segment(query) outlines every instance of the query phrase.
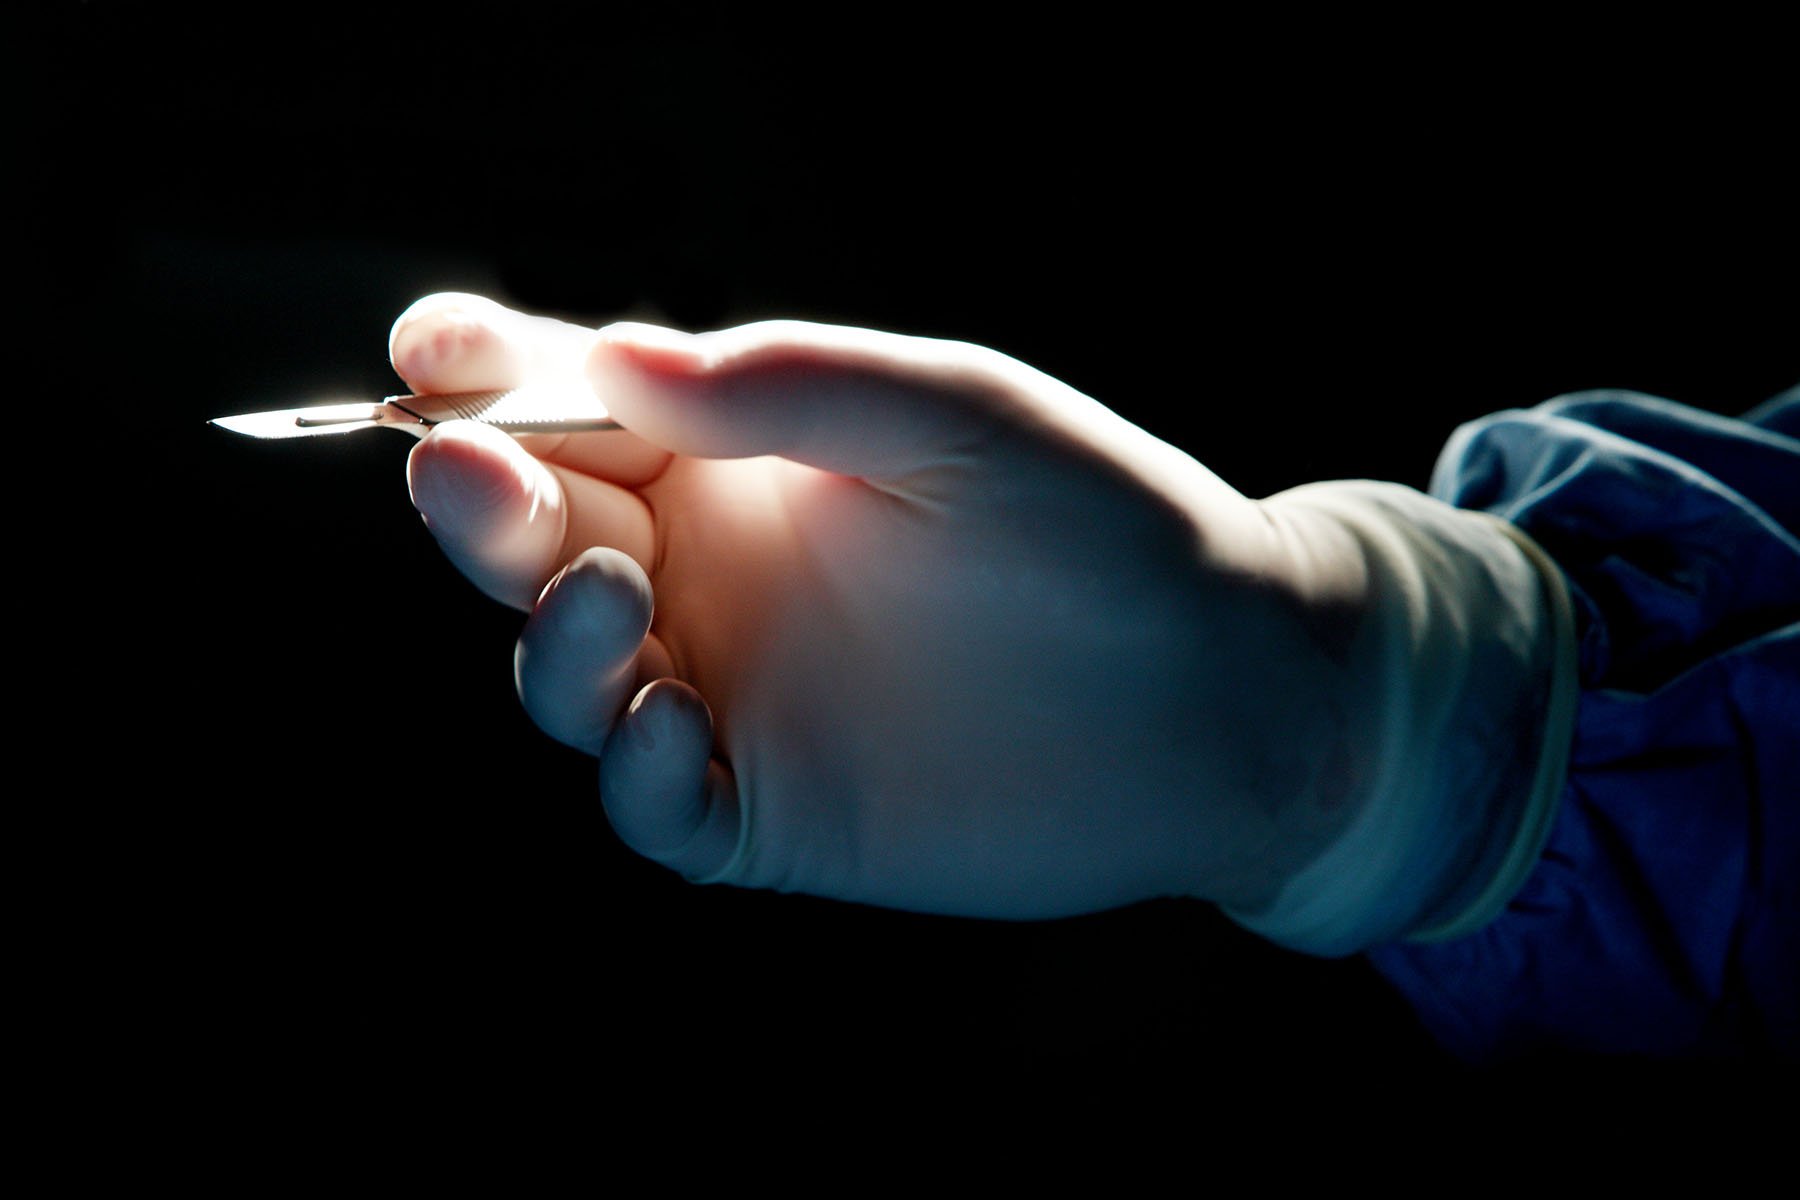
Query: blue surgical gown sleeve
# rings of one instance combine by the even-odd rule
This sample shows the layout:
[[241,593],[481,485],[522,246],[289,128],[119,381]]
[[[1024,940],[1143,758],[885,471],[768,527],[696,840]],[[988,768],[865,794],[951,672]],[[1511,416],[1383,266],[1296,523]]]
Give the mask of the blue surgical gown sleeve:
[[1438,1040],[1461,1057],[1479,1062],[1549,1052],[1698,1057],[1800,1058],[1800,388],[1736,420],[1630,392],[1589,392],[1486,418],[1458,430],[1440,459],[1430,491],[1443,501],[1510,521],[1548,554],[1563,577],[1574,611],[1579,689],[1565,781],[1537,864],[1497,918],[1466,935],[1432,943],[1393,941],[1368,954]]

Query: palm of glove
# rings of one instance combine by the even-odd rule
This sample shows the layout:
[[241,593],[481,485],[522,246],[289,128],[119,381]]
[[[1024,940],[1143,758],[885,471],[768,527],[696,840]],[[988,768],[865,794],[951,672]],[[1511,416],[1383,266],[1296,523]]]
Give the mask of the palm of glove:
[[487,428],[447,426],[421,444],[412,467],[415,498],[451,558],[491,594],[532,611],[517,656],[521,699],[548,733],[599,756],[603,803],[627,844],[694,877],[933,911],[1018,917],[1081,912],[1169,893],[1244,894],[1261,886],[1231,854],[1269,838],[1270,813],[1244,798],[1273,785],[1257,714],[1230,701],[1271,659],[1255,646],[1282,633],[1245,562],[1258,544],[1254,508],[1194,463],[1046,377],[974,348],[810,326],[760,326],[695,340],[637,326],[614,329],[590,353],[591,334],[457,298],[416,305],[396,328],[395,364],[416,388],[504,386],[522,373],[587,367],[630,433],[519,444]]

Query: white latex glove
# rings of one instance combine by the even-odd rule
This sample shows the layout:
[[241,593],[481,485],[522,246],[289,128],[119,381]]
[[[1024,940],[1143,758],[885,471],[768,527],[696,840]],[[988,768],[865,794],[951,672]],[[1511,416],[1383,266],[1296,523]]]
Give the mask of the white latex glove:
[[1361,572],[1330,530],[1301,536],[1182,453],[1058,382],[1005,356],[970,345],[783,321],[694,336],[633,324],[592,331],[511,312],[475,296],[423,299],[395,325],[394,367],[417,392],[499,387],[547,375],[594,386],[629,432],[514,439],[478,424],[447,423],[418,444],[408,467],[413,499],[450,558],[488,594],[529,613],[515,659],[521,700],[546,733],[598,757],[601,801],[626,844],[694,879],[804,892],[907,909],[1007,917],[1059,916],[1176,894],[1257,909],[1342,829],[1356,807],[1367,721],[1356,700]]

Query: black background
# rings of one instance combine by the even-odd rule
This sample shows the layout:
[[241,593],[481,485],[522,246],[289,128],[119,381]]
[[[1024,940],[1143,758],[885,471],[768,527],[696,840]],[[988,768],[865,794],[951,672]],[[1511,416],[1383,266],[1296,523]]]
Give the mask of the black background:
[[[961,922],[683,884],[621,849],[599,815],[591,763],[539,736],[516,706],[509,671],[518,618],[476,595],[441,558],[406,501],[400,434],[260,445],[204,426],[212,415],[399,390],[384,360],[389,323],[417,295],[453,287],[589,322],[634,315],[700,329],[776,315],[863,324],[989,343],[1065,379],[1193,453],[1247,493],[1345,475],[1425,484],[1436,450],[1459,421],[1588,386],[1632,387],[1730,413],[1800,379],[1791,107],[1767,31],[1553,25],[1385,26],[1366,17],[1171,26],[1124,13],[978,30],[965,11],[885,6],[818,20],[684,6],[253,10],[204,20],[160,6],[63,4],[21,42],[27,215],[18,229],[49,405],[80,423],[44,437],[36,495],[68,564],[46,587],[58,617],[43,734],[61,766],[45,793],[76,826],[43,910],[79,919],[70,965],[106,980],[80,999],[140,1088],[186,1085],[252,1104],[326,1087],[352,1106],[566,1087],[607,1095],[657,1078],[742,1098],[779,1081],[928,1079],[966,1091],[1022,1080],[1212,1081],[1402,1068],[1462,1080],[1361,962],[1311,962],[1259,945],[1201,905],[1167,903],[1039,926]],[[1563,1060],[1601,1077],[1637,1068]]]

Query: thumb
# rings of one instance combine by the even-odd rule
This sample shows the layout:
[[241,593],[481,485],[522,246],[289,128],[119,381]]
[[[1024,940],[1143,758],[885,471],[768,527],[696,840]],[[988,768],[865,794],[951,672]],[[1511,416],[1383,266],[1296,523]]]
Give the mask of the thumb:
[[968,457],[1000,427],[1017,422],[1042,396],[1048,378],[995,351],[964,343],[796,321],[769,321],[698,335],[631,322],[602,328],[588,355],[588,378],[621,424],[652,443],[680,454],[722,459],[774,454],[836,473],[887,480]]

